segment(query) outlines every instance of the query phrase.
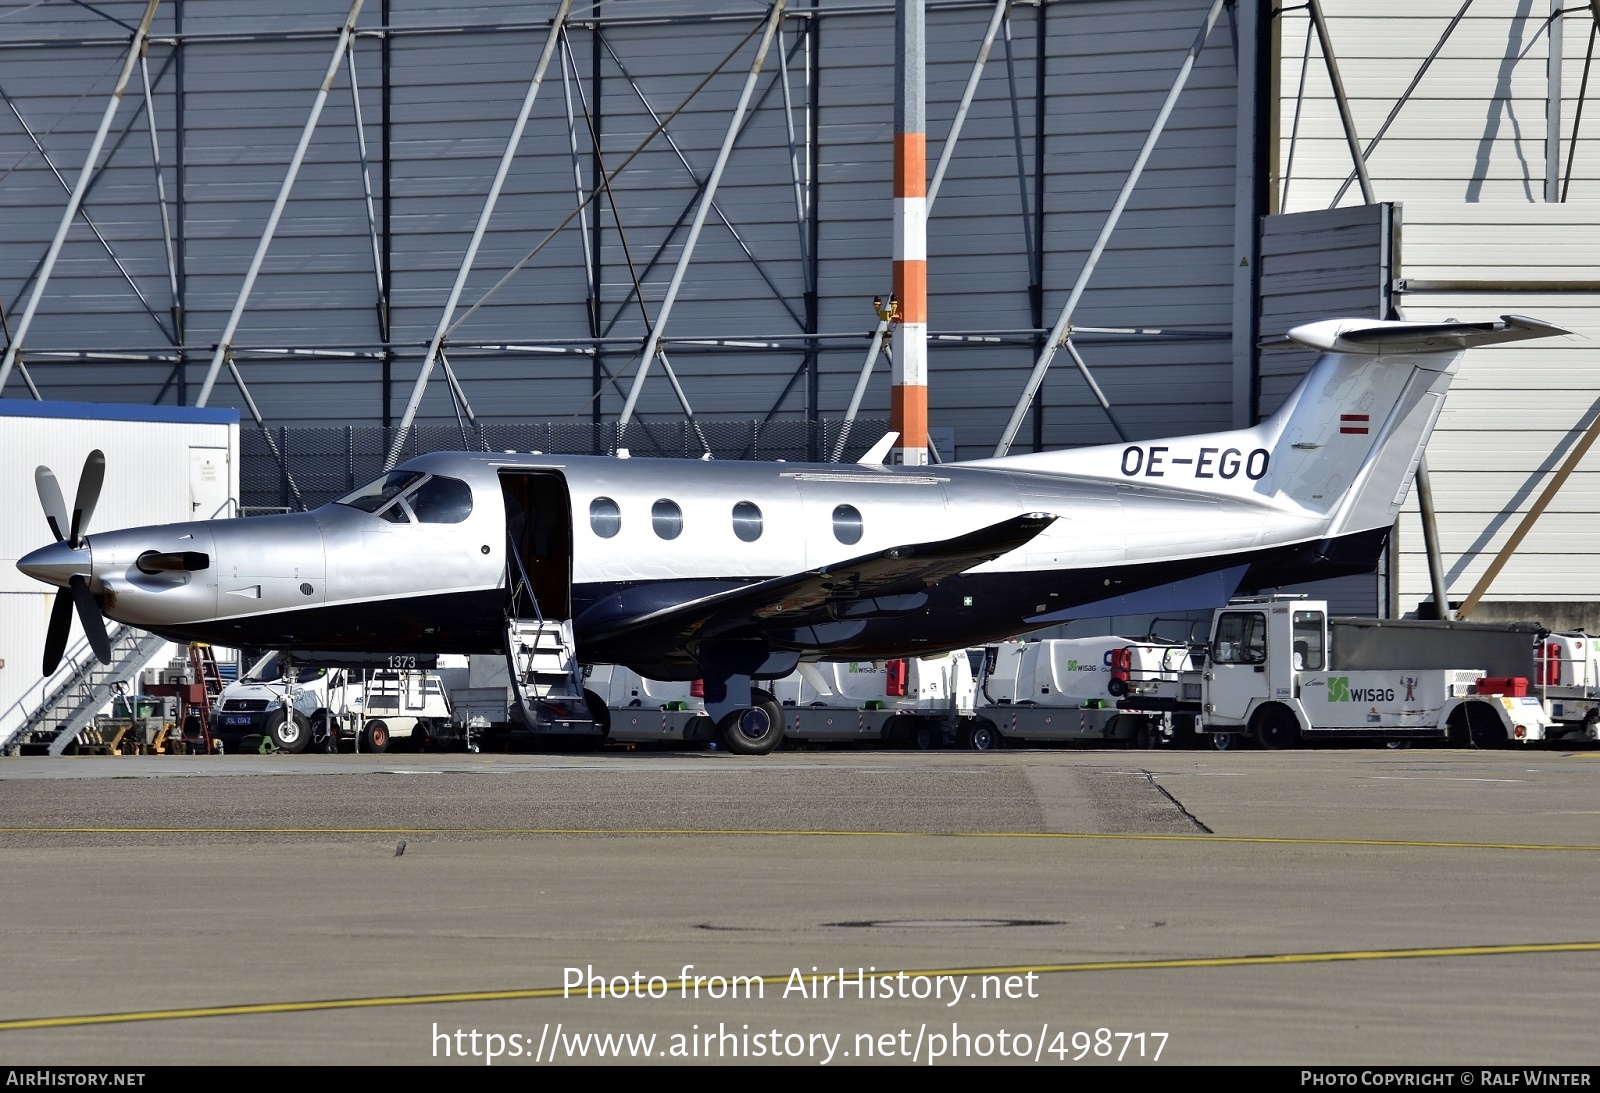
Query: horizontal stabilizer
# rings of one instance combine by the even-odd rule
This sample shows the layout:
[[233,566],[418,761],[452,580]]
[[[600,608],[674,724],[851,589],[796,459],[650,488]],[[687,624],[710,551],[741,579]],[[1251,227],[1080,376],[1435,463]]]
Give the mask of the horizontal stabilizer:
[[1365,355],[1440,352],[1453,352],[1477,346],[1569,334],[1568,330],[1524,316],[1506,315],[1498,322],[1462,323],[1434,323],[1349,319],[1326,320],[1298,326],[1289,331],[1285,341],[1272,343],[1283,346],[1294,344],[1318,350]]

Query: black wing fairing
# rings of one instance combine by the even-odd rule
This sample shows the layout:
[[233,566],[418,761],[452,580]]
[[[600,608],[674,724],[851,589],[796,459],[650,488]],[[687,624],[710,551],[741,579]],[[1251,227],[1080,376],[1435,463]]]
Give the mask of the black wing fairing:
[[580,639],[589,655],[628,664],[631,650],[662,647],[709,651],[728,642],[753,642],[769,650],[812,648],[850,639],[866,625],[866,620],[908,613],[922,608],[927,602],[926,590],[942,581],[999,557],[1031,541],[1057,518],[1049,513],[1029,513],[947,540],[899,546],[818,568],[721,591],[641,614],[603,619],[581,627]]

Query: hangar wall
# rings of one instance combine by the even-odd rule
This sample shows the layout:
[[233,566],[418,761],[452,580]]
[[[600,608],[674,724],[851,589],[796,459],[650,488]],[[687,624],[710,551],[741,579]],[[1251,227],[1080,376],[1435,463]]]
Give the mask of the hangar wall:
[[[348,75],[341,70],[236,340],[239,366],[270,425],[380,425],[400,413],[533,68],[554,3],[480,0],[470,5],[368,0],[354,51],[393,329],[383,346]],[[331,52],[345,0],[286,0],[267,9],[215,0],[171,0],[160,8],[149,60],[166,187],[176,231],[184,331],[176,339],[142,96],[129,94],[86,208],[150,304],[146,310],[84,224],[75,225],[29,338],[27,359],[45,397],[192,402]],[[960,456],[987,455],[1209,5],[1205,0],[1057,0],[1011,7],[929,224],[931,328],[985,341],[936,340],[931,353],[931,425],[954,427]],[[780,64],[770,57],[716,201],[740,239],[713,217],[698,249],[668,335],[733,337],[778,348],[730,352],[679,344],[670,353],[695,411],[711,416],[839,417],[849,399],[874,320],[869,301],[889,289],[893,4],[820,0],[787,9]],[[608,379],[631,375],[646,326],[632,295],[631,261],[653,316],[754,49],[747,42],[667,128],[697,178],[659,138],[627,165],[586,223],[575,221],[451,338],[451,358],[475,411],[487,422],[615,417],[623,399]],[[1226,425],[1235,399],[1231,346],[1236,144],[1236,14],[1231,6],[1215,28],[1077,314],[1078,325],[1161,330],[1161,335],[1083,333],[1076,339],[1131,435],[1147,436]],[[639,0],[575,6],[569,55],[547,78],[463,302],[476,300],[570,212],[599,175],[612,170],[697,86],[759,21],[761,8],[730,0]],[[0,12],[0,86],[69,178],[83,158],[127,34],[82,6],[53,2]],[[16,315],[65,197],[16,118],[1,113],[0,300]],[[927,13],[930,165],[947,131],[994,4],[931,0]],[[1071,367],[1054,369],[1018,449],[1114,440],[1111,428]],[[681,413],[666,384],[653,375],[640,406],[659,419]],[[881,418],[888,404],[887,365],[881,361],[862,414]],[[420,421],[454,424],[443,385],[430,390]],[[145,352],[150,361],[56,358],[49,351]],[[96,8],[130,23],[143,11],[140,0],[113,0]],[[474,349],[472,344],[532,344],[541,352]],[[815,384],[809,384],[806,334],[815,335]],[[262,354],[269,346],[313,349],[295,357]],[[242,406],[225,377],[215,400]],[[583,114],[593,107],[598,155]]]
[[[1384,135],[1366,156],[1376,199],[1403,207],[1396,297],[1406,318],[1469,320],[1519,312],[1562,325],[1575,336],[1476,352],[1464,363],[1428,449],[1449,599],[1463,601],[1600,407],[1594,340],[1600,333],[1600,285],[1592,243],[1600,213],[1600,157],[1593,154],[1594,103],[1581,107],[1600,87],[1584,88],[1585,56],[1593,46],[1591,8],[1534,0],[1425,0],[1401,6],[1371,0],[1322,0],[1329,32],[1361,147]],[[1550,625],[1600,625],[1600,546],[1590,533],[1600,502],[1600,465],[1592,453],[1582,463],[1493,584],[1472,618],[1529,618]],[[1274,207],[1288,212],[1328,208],[1354,168],[1321,49],[1304,12],[1291,12],[1281,23]],[[1399,524],[1396,606],[1403,614],[1432,599],[1414,490]],[[1359,185],[1350,185],[1337,204],[1360,203]],[[1416,78],[1436,46],[1437,58]]]

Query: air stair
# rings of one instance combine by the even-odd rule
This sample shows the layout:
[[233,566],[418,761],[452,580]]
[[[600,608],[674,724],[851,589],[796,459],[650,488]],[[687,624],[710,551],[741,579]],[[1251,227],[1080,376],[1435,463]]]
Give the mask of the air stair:
[[168,644],[166,639],[129,626],[117,626],[109,633],[112,649],[111,664],[102,665],[95,657],[86,640],[80,640],[63,659],[62,667],[48,680],[42,680],[0,718],[0,752],[13,751],[25,755],[62,755],[117,693],[133,681]]
[[[592,718],[584,692],[582,668],[577,660],[571,619],[544,619],[523,568],[513,548],[512,615],[506,621],[505,648],[516,710],[527,729],[537,734],[603,735],[603,727]],[[531,607],[533,617],[517,617],[518,604]]]

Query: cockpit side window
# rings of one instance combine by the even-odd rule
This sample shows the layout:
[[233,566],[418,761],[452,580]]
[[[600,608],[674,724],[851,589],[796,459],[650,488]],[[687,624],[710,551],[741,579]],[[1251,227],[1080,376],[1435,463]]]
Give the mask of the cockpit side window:
[[422,523],[461,523],[471,514],[473,506],[471,489],[465,481],[434,474],[405,496],[416,519]]
[[403,491],[423,478],[423,473],[415,471],[393,471],[353,492],[338,499],[337,503],[374,514],[394,499]]

